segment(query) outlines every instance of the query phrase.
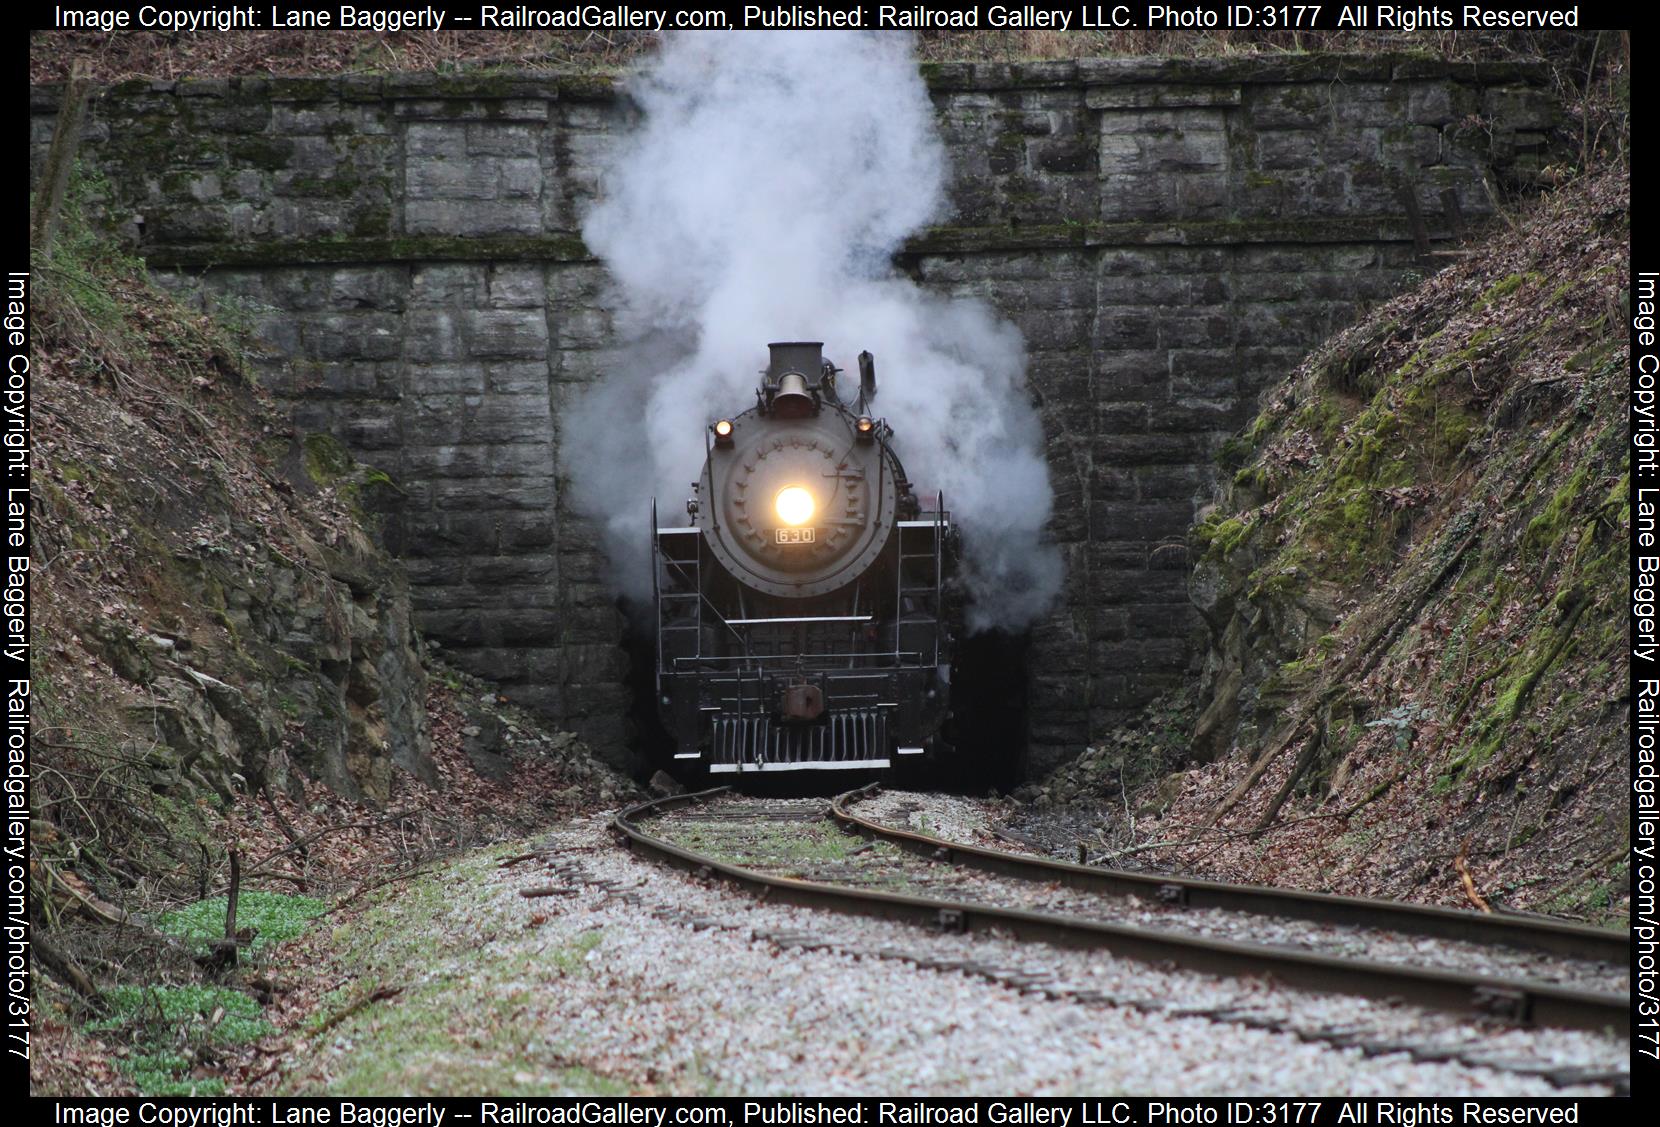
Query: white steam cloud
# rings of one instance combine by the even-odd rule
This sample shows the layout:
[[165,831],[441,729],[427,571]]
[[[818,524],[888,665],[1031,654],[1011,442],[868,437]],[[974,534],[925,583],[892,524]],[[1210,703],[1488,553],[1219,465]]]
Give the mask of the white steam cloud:
[[582,233],[621,287],[619,330],[626,341],[607,378],[579,400],[563,427],[563,463],[579,508],[602,523],[619,573],[647,584],[647,512],[657,496],[663,523],[677,523],[705,455],[704,424],[751,404],[770,340],[823,340],[826,357],[851,370],[862,348],[875,354],[878,380],[877,412],[894,426],[895,446],[920,494],[941,491],[961,527],[973,627],[1021,629],[1046,611],[1062,581],[1060,554],[1041,534],[1053,505],[1040,423],[1024,392],[1024,347],[1019,332],[983,303],[928,295],[892,269],[891,257],[905,237],[943,213],[945,161],[930,102],[903,36],[854,33],[745,33],[674,36],[632,90],[644,120],[620,147]]

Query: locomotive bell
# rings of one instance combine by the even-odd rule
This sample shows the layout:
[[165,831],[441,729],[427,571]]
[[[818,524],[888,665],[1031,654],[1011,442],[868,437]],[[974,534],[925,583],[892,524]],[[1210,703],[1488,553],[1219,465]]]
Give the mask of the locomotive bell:
[[765,380],[774,389],[770,404],[775,415],[782,418],[801,418],[816,412],[817,402],[814,394],[823,369],[822,342],[776,342],[769,345],[770,358]]
[[797,372],[789,372],[782,376],[772,400],[773,413],[780,418],[802,418],[811,415],[816,405],[814,398],[808,390],[805,376]]

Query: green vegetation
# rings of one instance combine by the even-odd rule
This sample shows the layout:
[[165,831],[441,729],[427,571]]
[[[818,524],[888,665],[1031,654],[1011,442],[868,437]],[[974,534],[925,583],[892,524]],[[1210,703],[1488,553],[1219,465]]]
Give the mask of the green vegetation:
[[114,190],[101,172],[88,171],[77,165],[66,189],[50,252],[36,268],[40,276],[36,292],[53,312],[77,319],[79,330],[103,335],[116,349],[134,346],[128,315],[133,294],[130,280],[143,277],[144,264],[106,234],[96,219],[114,198]]
[[[843,861],[849,858],[851,850],[863,844],[861,839],[841,831],[826,819],[822,821],[784,822],[761,831],[748,824],[735,828],[709,823],[666,824],[663,828],[675,841],[729,863],[788,873],[812,866]],[[877,845],[873,849],[886,850],[891,846]]]
[[[419,877],[378,898],[357,921],[337,925],[325,939],[335,970],[356,985],[329,994],[310,1028],[315,1053],[340,1053],[327,1074],[325,1090],[356,1095],[489,1094],[493,1095],[624,1094],[630,1087],[583,1068],[549,1008],[558,998],[561,979],[589,974],[606,953],[605,933],[592,929],[563,932],[532,904],[502,890],[497,860],[524,847],[521,843],[475,854],[442,871]],[[377,985],[408,984],[377,999]]]
[[223,1092],[222,1079],[193,1079],[187,1075],[199,1050],[248,1044],[274,1032],[257,1001],[240,992],[223,986],[196,985],[118,986],[103,994],[110,1014],[85,1025],[88,1032],[121,1036],[141,1050],[121,1061],[121,1067],[145,1095],[217,1095]]
[[[310,897],[279,894],[257,890],[246,890],[239,894],[237,922],[239,928],[252,927],[256,932],[249,952],[257,951],[300,935],[309,921],[325,911],[327,906],[321,901]],[[227,904],[224,896],[200,901],[183,909],[167,913],[158,918],[156,927],[163,932],[181,937],[191,944],[207,948],[222,937]]]

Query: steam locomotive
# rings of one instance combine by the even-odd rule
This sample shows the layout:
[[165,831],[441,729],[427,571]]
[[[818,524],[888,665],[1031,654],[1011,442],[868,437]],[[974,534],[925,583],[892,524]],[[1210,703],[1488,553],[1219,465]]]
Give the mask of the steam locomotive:
[[953,580],[959,540],[939,497],[923,505],[892,446],[893,428],[870,412],[877,390],[871,353],[859,354],[859,385],[851,406],[842,401],[835,382],[842,371],[824,359],[819,342],[773,343],[754,406],[708,426],[704,466],[687,505],[688,527],[663,527],[653,506],[657,702],[680,765],[714,773],[883,770],[945,750],[939,733],[949,713],[953,628],[960,613]]

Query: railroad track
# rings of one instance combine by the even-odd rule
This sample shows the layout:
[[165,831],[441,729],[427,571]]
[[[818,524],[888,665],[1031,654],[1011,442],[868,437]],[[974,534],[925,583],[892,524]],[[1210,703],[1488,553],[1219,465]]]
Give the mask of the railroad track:
[[[1091,897],[1133,898],[1181,917],[1215,909],[1332,925],[1356,925],[1466,944],[1544,952],[1555,958],[1624,963],[1630,946],[1617,935],[1553,921],[1507,918],[1501,922],[1447,910],[1096,869],[943,841],[862,818],[852,809],[872,788],[841,795],[830,804],[760,805],[727,800],[720,788],[641,804],[617,814],[612,828],[627,847],[667,864],[739,887],[764,900],[912,923],[933,929],[1107,951],[1116,956],[1213,975],[1263,977],[1303,990],[1392,1000],[1515,1024],[1573,1028],[1629,1036],[1629,995],[1526,978],[1452,971],[1127,924],[1054,907],[1092,909]],[[1484,1059],[1481,1051],[1394,1042],[1354,1028],[1285,1029],[1305,1039],[1359,1046],[1364,1053],[1406,1052],[1421,1060],[1454,1060],[1543,1076],[1557,1084],[1602,1083],[1619,1090],[1630,1083],[1626,1073]],[[866,839],[853,847],[791,849],[801,839],[777,829],[792,820],[804,831],[828,815],[842,830]],[[1285,1023],[1226,1008],[1191,1015],[1273,1029]],[[1079,1001],[1182,1013],[1167,1000],[1093,998],[1075,991]],[[1005,974],[997,981],[1044,990],[1041,974]],[[945,968],[976,973],[972,960]],[[793,945],[811,947],[810,939],[791,937]]]

